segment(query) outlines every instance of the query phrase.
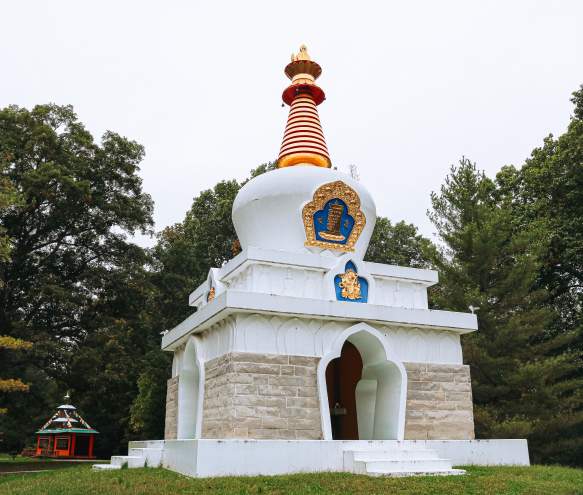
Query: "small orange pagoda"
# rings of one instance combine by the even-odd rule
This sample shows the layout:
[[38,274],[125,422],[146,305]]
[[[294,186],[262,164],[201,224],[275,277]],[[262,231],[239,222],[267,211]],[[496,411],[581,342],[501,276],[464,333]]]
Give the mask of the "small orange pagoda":
[[75,406],[69,404],[70,397],[68,393],[64,398],[66,402],[59,406],[56,412],[36,434],[37,439],[35,456],[65,458],[88,459],[94,458],[93,451],[95,435],[99,433],[89,425],[78,413]]

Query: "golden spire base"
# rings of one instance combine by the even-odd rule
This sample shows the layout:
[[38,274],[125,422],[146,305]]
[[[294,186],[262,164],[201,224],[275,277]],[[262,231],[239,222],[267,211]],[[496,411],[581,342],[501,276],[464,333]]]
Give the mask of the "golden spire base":
[[307,153],[297,153],[286,155],[280,158],[277,163],[279,168],[298,165],[310,165],[327,168],[331,167],[330,161],[325,157],[319,154],[313,153]]

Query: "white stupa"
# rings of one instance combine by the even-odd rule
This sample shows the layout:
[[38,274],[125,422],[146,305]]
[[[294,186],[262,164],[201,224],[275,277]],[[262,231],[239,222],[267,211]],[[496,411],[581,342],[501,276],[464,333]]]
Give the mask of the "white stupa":
[[285,70],[292,83],[282,95],[291,109],[276,170],[254,178],[241,189],[234,202],[232,216],[242,251],[224,266],[210,270],[207,280],[190,295],[189,302],[197,311],[162,337],[162,348],[174,354],[172,376],[168,382],[165,440],[131,442],[129,456],[113,458],[113,467],[126,462],[131,466],[158,464],[191,476],[274,474],[308,471],[345,471],[374,474],[417,473],[460,474],[453,464],[529,464],[525,440],[475,440],[469,367],[463,363],[460,335],[478,330],[475,314],[428,310],[427,288],[439,281],[436,271],[365,262],[364,257],[377,219],[374,200],[362,184],[332,168],[317,110],[325,95],[315,83],[322,70],[302,48]]

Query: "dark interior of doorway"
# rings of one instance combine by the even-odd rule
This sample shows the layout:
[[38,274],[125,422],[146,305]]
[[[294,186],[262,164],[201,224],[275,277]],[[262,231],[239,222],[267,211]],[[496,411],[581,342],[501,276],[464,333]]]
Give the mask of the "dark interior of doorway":
[[342,348],[340,357],[331,361],[326,370],[326,380],[329,404],[333,440],[358,440],[358,428],[355,391],[358,382],[361,378],[363,363],[359,352],[354,345],[346,341]]
[[75,455],[82,456],[89,456],[89,435],[77,435],[76,440],[75,451]]

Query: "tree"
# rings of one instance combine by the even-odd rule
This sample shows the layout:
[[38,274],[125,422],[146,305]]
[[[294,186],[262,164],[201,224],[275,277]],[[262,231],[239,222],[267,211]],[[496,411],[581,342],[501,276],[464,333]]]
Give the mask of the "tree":
[[133,432],[137,433],[143,438],[163,438],[165,425],[166,391],[166,384],[170,374],[170,355],[158,348],[149,352],[145,357],[145,367],[138,379],[138,393],[132,405],[130,413],[130,427]]
[[[153,334],[173,327],[195,310],[187,304],[189,293],[205,280],[211,267],[219,267],[234,256],[238,242],[231,215],[233,202],[240,188],[246,183],[248,179],[240,183],[235,180],[221,181],[212,188],[201,192],[194,200],[183,221],[167,228],[158,234],[158,242],[152,250],[152,269],[149,280],[153,287],[154,295],[149,305],[155,315],[155,324]],[[135,435],[157,439],[163,434],[165,405],[166,383],[170,375],[171,354],[159,351],[159,339],[156,348],[152,348],[138,379],[138,392],[133,401],[129,423]],[[275,163],[265,163],[250,172],[251,178],[275,169]]]
[[[146,258],[143,250],[127,241],[126,236],[137,231],[148,233],[152,227],[152,200],[141,189],[138,167],[144,153],[143,147],[112,132],[106,132],[99,145],[78,120],[71,106],[39,105],[30,110],[13,106],[0,110],[0,168],[3,180],[12,185],[19,199],[18,203],[0,212],[0,225],[11,244],[10,257],[0,260],[0,327],[7,336],[32,342],[34,347],[24,360],[11,353],[0,361],[0,376],[16,372],[30,387],[29,394],[18,401],[2,419],[3,429],[11,434],[5,443],[14,445],[31,433],[52,409],[63,388],[69,388],[78,377],[71,374],[71,362],[89,346],[108,331],[109,316],[97,311],[107,301],[121,299],[112,295],[121,280],[129,280],[143,270]],[[87,372],[93,376],[101,366],[97,367]],[[89,395],[93,390],[82,392]]]
[[169,329],[184,319],[192,310],[187,303],[189,293],[205,280],[211,267],[219,267],[233,256],[232,249],[234,242],[237,238],[231,218],[232,204],[241,186],[236,180],[220,182],[211,189],[203,191],[195,198],[183,221],[165,229],[158,235],[158,242],[152,252],[156,272],[153,281],[159,292],[159,301],[161,329]]
[[406,224],[403,220],[393,225],[390,220],[384,217],[378,217],[373,232],[366,255],[367,261],[420,268],[429,268],[435,256],[435,247],[430,240],[420,235],[417,228],[412,224]]
[[[5,174],[5,167],[2,163],[3,167],[0,176],[0,212],[4,212],[18,205],[19,198],[14,187],[9,179]],[[28,392],[29,386],[18,378],[12,378],[4,379],[0,378],[0,394],[2,395],[17,392]],[[8,336],[0,335],[0,349],[16,351],[28,350],[32,347],[32,343],[24,340]],[[11,244],[11,240],[6,233],[6,229],[0,228],[0,262],[7,262],[10,258]],[[8,409],[5,407],[0,407],[0,415],[7,413]]]
[[566,133],[556,139],[551,135],[545,139],[542,147],[536,148],[519,172],[513,184],[517,200],[517,212],[522,221],[529,222],[541,218],[546,221],[549,231],[549,248],[546,254],[541,283],[551,290],[554,302],[559,305],[562,315],[562,324],[572,327],[580,324],[583,299],[583,212],[583,84],[579,90],[574,92],[572,101],[575,105],[574,117],[572,117]]
[[[579,364],[577,354],[568,348],[575,338],[571,332],[555,335],[550,331],[559,316],[550,304],[548,291],[537,283],[549,244],[549,237],[546,222],[537,221],[527,224],[517,221],[508,184],[509,174],[505,173],[495,182],[489,179],[464,157],[458,167],[453,167],[439,193],[433,193],[430,216],[444,245],[436,262],[441,278],[440,286],[434,293],[435,307],[464,311],[471,305],[478,307],[479,331],[463,338],[464,358],[471,367],[477,436],[488,438],[528,437],[534,461],[576,462],[564,449],[568,445],[559,439],[561,426],[578,421],[578,409],[583,399],[579,390],[583,382],[575,377]],[[552,446],[547,442],[550,431],[556,436]]]
[[[28,392],[29,388],[29,385],[24,383],[20,378],[14,378],[4,379],[0,378],[0,394],[5,394],[17,392]],[[17,351],[24,350],[28,350],[32,347],[32,343],[19,339],[7,336],[0,336],[0,351],[3,349]],[[8,409],[4,407],[0,407],[0,415],[8,413]]]
[[[548,292],[548,301],[557,316],[547,330],[553,334],[566,340],[564,346],[555,350],[555,355],[570,351],[577,366],[568,379],[580,382],[583,378],[583,236],[583,142],[583,85],[571,98],[575,107],[566,132],[557,138],[550,135],[545,139],[542,146],[535,149],[520,169],[505,167],[498,176],[504,190],[513,197],[512,206],[515,225],[543,225],[547,241],[547,247],[541,255],[542,262],[536,286]],[[570,459],[583,459],[583,405],[581,400],[575,402],[567,397],[564,402],[571,405],[572,414],[560,418],[553,427],[541,434],[540,443],[545,445],[545,456],[555,462],[563,462]],[[571,334],[575,336],[575,340],[570,339]]]

